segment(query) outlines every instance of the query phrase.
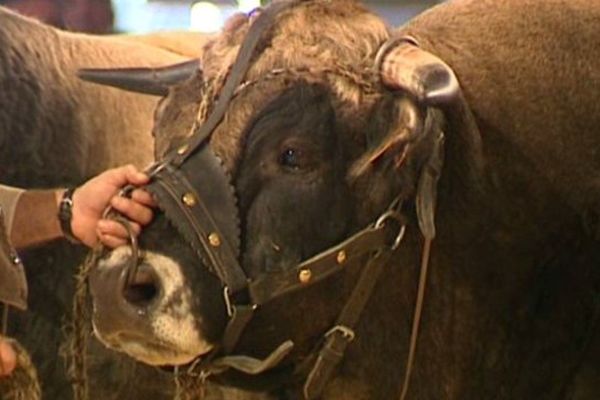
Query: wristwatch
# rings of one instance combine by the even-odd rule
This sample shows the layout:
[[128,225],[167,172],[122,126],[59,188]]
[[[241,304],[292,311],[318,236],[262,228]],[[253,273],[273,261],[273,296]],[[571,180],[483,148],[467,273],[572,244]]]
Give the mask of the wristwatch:
[[59,204],[58,217],[63,235],[69,241],[76,244],[82,243],[74,236],[71,225],[72,221],[73,197],[76,187],[72,187],[65,190],[62,196],[61,200]]

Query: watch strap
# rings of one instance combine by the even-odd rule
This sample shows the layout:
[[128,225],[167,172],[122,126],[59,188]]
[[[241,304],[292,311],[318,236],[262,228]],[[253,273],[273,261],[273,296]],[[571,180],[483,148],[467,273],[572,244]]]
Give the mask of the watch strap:
[[58,216],[59,221],[62,232],[65,238],[71,242],[77,244],[81,242],[74,236],[72,229],[72,225],[73,195],[77,187],[73,187],[67,189],[64,191],[59,205]]

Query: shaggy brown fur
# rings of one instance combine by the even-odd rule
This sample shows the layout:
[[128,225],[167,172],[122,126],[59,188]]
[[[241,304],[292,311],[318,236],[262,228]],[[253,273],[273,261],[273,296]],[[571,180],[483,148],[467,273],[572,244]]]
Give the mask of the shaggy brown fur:
[[[349,116],[360,116],[359,109],[372,106],[377,97],[368,96],[348,77],[322,72],[337,67],[358,75],[357,79],[375,79],[372,69],[374,57],[379,47],[389,36],[388,29],[382,21],[355,2],[349,2],[343,12],[332,12],[327,1],[309,1],[294,7],[302,10],[288,12],[281,17],[273,34],[271,43],[253,64],[246,77],[248,82],[258,82],[248,89],[243,91],[232,104],[225,120],[216,131],[213,145],[231,169],[236,164],[241,143],[241,134],[251,118],[267,101],[286,88],[291,80],[298,79],[292,72],[297,71],[304,79],[329,82],[346,106],[341,109]],[[217,89],[234,61],[240,44],[253,19],[242,15],[237,15],[230,20],[221,35],[205,46],[201,60],[204,79]],[[170,122],[181,117],[177,116],[160,122],[160,126],[156,129],[158,153],[163,153],[167,146],[160,141],[164,136],[168,140],[190,133],[190,127],[161,133],[162,126],[170,127]],[[270,79],[271,71],[288,70],[292,73]],[[306,26],[319,26],[318,30],[306,30]],[[327,19],[326,24],[319,23],[323,17]],[[186,114],[186,119],[191,120],[191,115]]]
[[[421,46],[447,62],[457,75],[480,130],[487,193],[484,203],[466,203],[459,192],[466,185],[454,168],[466,157],[461,148],[460,132],[448,132],[447,165],[440,202],[439,225],[446,233],[438,237],[432,269],[429,309],[424,323],[427,330],[417,360],[418,372],[412,395],[423,398],[591,398],[600,394],[598,362],[589,357],[588,381],[577,388],[570,386],[570,378],[578,372],[591,340],[598,348],[598,297],[600,286],[597,219],[600,212],[600,49],[597,44],[600,30],[600,3],[581,0],[522,0],[500,1],[465,0],[448,2],[421,15],[399,30],[400,34],[414,36]],[[456,227],[444,227],[449,221],[456,221]],[[475,217],[481,222],[472,225]]]
[[[319,69],[332,67],[332,60],[347,68],[351,67],[355,71],[368,71],[373,65],[373,60],[379,46],[388,36],[387,27],[376,17],[354,2],[349,2],[342,13],[338,7],[333,13],[327,2],[309,1],[297,6],[298,10],[292,10],[280,19],[273,34],[271,43],[254,63],[247,76],[247,81],[260,80],[272,71],[277,69],[316,70],[315,76],[306,75],[307,80],[323,80]],[[289,85],[289,81],[297,78],[292,76],[275,83],[266,81],[266,85],[259,84],[247,91],[232,105],[224,123],[216,130],[213,144],[217,153],[222,153],[224,159],[235,163],[239,156],[239,146],[243,142],[240,136],[252,116],[256,114],[266,99],[272,98],[279,92]],[[224,34],[220,39],[207,49],[203,57],[203,69],[208,79],[223,73],[225,68],[237,51],[237,46],[230,46],[228,34]],[[361,115],[357,112],[360,107],[367,107],[373,103],[373,98],[363,99],[357,87],[340,76],[332,75],[324,78],[346,104],[342,109],[350,115]],[[245,35],[248,23],[242,29],[238,28],[235,33]],[[318,30],[306,30],[306,26],[319,26]],[[225,66],[216,60],[225,59]],[[323,19],[328,22],[323,24]]]
[[467,101],[480,122],[485,141],[501,131],[505,141],[516,146],[573,206],[581,212],[590,207],[600,207],[600,156],[598,152],[598,129],[600,125],[600,62],[598,43],[600,31],[600,3],[581,0],[525,0],[521,1],[465,0],[448,2],[416,18],[399,31],[417,39],[423,48],[439,56],[452,67],[461,83]]

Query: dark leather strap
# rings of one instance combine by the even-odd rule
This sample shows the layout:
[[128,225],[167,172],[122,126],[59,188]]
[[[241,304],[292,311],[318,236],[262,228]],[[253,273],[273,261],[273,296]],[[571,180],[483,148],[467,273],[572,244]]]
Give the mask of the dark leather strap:
[[255,307],[242,305],[232,305],[230,318],[226,327],[221,345],[225,354],[230,354],[234,349],[246,326],[253,316]]
[[[218,99],[214,109],[206,121],[193,134],[186,145],[167,154],[162,162],[147,171],[154,180],[146,187],[157,196],[159,205],[191,245],[208,263],[220,280],[234,293],[246,287],[246,277],[238,262],[238,246],[233,245],[232,240],[239,240],[239,234],[232,235],[221,231],[224,226],[233,225],[225,218],[219,220],[215,215],[229,212],[237,217],[237,207],[224,207],[221,200],[212,198],[213,192],[208,185],[230,184],[222,168],[211,175],[205,172],[207,166],[203,160],[207,160],[210,167],[216,158],[206,142],[224,116],[235,91],[244,78],[257,48],[266,34],[272,28],[278,14],[299,2],[295,0],[274,3],[259,15],[250,28]],[[233,187],[230,194],[223,190],[217,191],[224,201],[233,199]],[[220,243],[217,247],[209,238],[213,233]],[[185,204],[185,197],[194,199],[191,206]]]
[[371,226],[359,232],[343,242],[331,248],[300,264],[294,269],[289,270],[274,274],[264,274],[256,280],[249,283],[248,287],[252,304],[261,305],[275,298],[319,282],[337,272],[343,270],[346,264],[356,258],[377,250],[385,246],[388,240],[389,230],[384,224],[380,226]]
[[431,248],[432,238],[425,238],[422,254],[417,296],[413,317],[409,347],[401,393],[400,400],[404,400],[407,396],[414,363],[421,319],[425,295],[426,284],[427,282],[429,262],[431,253]]
[[[185,207],[171,207],[171,215],[175,214],[174,210],[180,210],[179,215],[183,221],[179,225],[184,225],[194,231],[183,235],[192,243],[193,248],[200,252],[201,257],[207,257],[209,261],[208,266],[226,286],[235,292],[245,287],[246,283],[245,273],[240,275],[241,268],[238,264],[236,258],[228,248],[227,244],[221,244],[220,249],[213,249],[209,241],[209,237],[212,233],[216,233],[221,237],[220,231],[217,226],[206,211],[205,207],[199,206],[197,212],[193,212]],[[176,187],[170,185],[168,181],[159,181],[159,186],[164,189],[165,193],[169,193],[173,203],[177,202],[181,197]],[[197,215],[201,215],[206,218],[198,218]],[[196,194],[188,189],[188,193]],[[169,206],[165,206],[166,211]]]
[[300,2],[296,0],[294,1],[281,1],[273,3],[267,8],[263,10],[252,24],[241,47],[223,88],[219,94],[219,98],[212,112],[208,118],[197,130],[190,139],[188,143],[188,149],[184,152],[173,152],[169,157],[176,166],[180,165],[194,153],[200,145],[204,143],[212,134],[214,130],[222,120],[229,106],[229,104],[236,90],[243,80],[246,74],[256,50],[264,37],[270,30],[273,26],[277,16],[283,11]]
[[153,173],[153,180],[146,188],[157,197],[159,205],[170,220],[218,278],[229,288],[230,294],[246,288],[247,283],[246,275],[239,264],[239,221],[237,217],[238,212],[232,187],[219,161],[208,146],[203,146],[195,156],[178,168],[165,164]]
[[62,233],[65,238],[70,242],[74,244],[78,244],[82,243],[74,236],[71,226],[72,222],[73,197],[76,187],[72,187],[65,190],[63,193],[61,200],[59,204],[58,217]]
[[384,265],[388,262],[393,252],[390,248],[379,251],[368,263],[362,272],[358,282],[353,291],[349,300],[344,307],[338,318],[336,324],[325,336],[325,343],[321,349],[314,365],[304,385],[304,395],[307,400],[318,399],[342,358],[348,345],[354,338],[354,328],[371,295],[380,275]]

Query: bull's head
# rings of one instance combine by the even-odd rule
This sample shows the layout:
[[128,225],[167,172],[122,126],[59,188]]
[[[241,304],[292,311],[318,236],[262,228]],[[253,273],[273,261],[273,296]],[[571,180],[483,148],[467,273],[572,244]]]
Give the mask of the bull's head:
[[[417,47],[409,38],[395,40],[381,21],[356,4],[345,1],[303,1],[277,15],[275,26],[259,42],[260,53],[254,54],[243,84],[236,87],[224,117],[209,134],[209,148],[222,160],[224,171],[214,191],[227,192],[227,188],[216,188],[229,178],[238,205],[223,197],[221,208],[239,215],[239,234],[235,215],[215,218],[217,227],[225,231],[220,237],[205,238],[208,246],[226,243],[240,257],[236,260],[250,283],[293,276],[300,263],[339,243],[373,223],[397,199],[401,199],[408,225],[419,226],[426,236],[433,236],[433,184],[424,177],[425,167],[439,141],[443,121],[435,107],[445,103],[459,92],[454,75],[445,64]],[[138,239],[142,253],[135,277],[129,279],[132,251],[127,245],[107,253],[91,276],[95,333],[105,344],[151,365],[181,365],[223,350],[223,340],[232,312],[232,303],[253,305],[247,287],[224,296],[225,279],[211,267],[211,256],[186,233],[187,222],[175,221],[171,208],[157,199],[162,209]],[[308,285],[302,290],[290,290],[252,309],[254,315],[229,351],[263,360],[283,343],[293,342],[294,349],[278,367],[290,366],[305,358],[335,321],[355,284],[365,257],[353,257],[342,269],[313,284],[306,273],[297,278]],[[195,127],[209,119],[237,52],[250,26],[259,21],[252,17],[236,17],[216,40],[207,46],[201,63],[203,71],[184,83],[171,88],[157,110],[155,133],[158,159],[188,152],[185,144]],[[183,196],[182,202],[192,207],[206,199]],[[213,199],[207,208],[219,208],[219,199]],[[203,183],[210,186],[210,176]]]

